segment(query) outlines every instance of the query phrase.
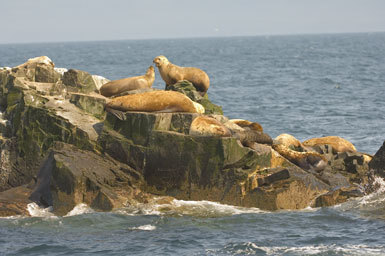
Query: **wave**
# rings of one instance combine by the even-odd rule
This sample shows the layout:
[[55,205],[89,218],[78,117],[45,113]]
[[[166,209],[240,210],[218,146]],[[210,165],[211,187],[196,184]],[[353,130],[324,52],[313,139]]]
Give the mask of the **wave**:
[[378,187],[377,191],[360,198],[352,199],[345,203],[338,205],[334,206],[335,209],[343,211],[355,211],[359,213],[363,217],[385,219],[385,182],[383,178],[379,177],[375,177],[374,181],[374,185]]
[[129,228],[129,230],[139,230],[148,231],[152,231],[156,229],[156,226],[150,225],[143,225],[141,226]]
[[265,246],[260,246],[254,243],[250,242],[236,244],[238,243],[232,243],[226,246],[222,249],[214,250],[210,249],[206,250],[207,253],[212,254],[223,254],[248,255],[252,254],[269,255],[333,255],[383,255],[384,250],[384,246],[370,246],[362,244],[357,244],[337,245],[333,244],[329,245],[315,245],[294,247],[286,246],[275,246],[271,247]]
[[117,213],[129,215],[160,215],[183,216],[208,217],[218,217],[236,215],[242,214],[259,213],[263,213],[265,212],[257,208],[251,208],[241,207],[223,204],[218,203],[209,201],[192,201],[178,200],[174,199],[168,203],[162,204],[139,204],[134,206],[130,206],[114,211]]

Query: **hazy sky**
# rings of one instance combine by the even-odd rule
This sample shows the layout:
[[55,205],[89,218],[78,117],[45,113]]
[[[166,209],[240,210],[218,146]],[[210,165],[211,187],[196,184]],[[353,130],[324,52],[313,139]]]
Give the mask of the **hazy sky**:
[[101,40],[156,38],[193,37],[289,34],[355,32],[368,32],[385,31],[385,0],[187,0],[142,0],[138,1],[120,0],[0,0],[0,22],[1,26],[0,43]]

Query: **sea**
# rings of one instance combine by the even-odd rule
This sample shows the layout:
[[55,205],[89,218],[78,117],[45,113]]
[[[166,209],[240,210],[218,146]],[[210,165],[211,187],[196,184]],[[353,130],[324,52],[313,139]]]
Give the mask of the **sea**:
[[[198,67],[206,71],[210,78],[209,98],[216,104],[221,105],[226,116],[260,123],[265,131],[273,138],[283,133],[289,133],[301,141],[309,138],[334,135],[342,137],[352,142],[360,152],[375,154],[385,139],[385,33],[359,33],[355,34],[334,34],[174,39],[17,44],[0,44],[0,67],[12,67],[23,63],[29,58],[45,55],[52,59],[56,67],[80,69],[112,80],[144,74],[156,56],[163,55],[176,65]],[[385,182],[377,178],[381,188],[375,193],[332,207],[270,212],[254,208],[243,208],[206,201],[190,201],[176,200],[164,205],[139,205],[103,213],[97,212],[83,204],[77,206],[65,216],[57,216],[32,204],[27,207],[32,217],[14,216],[0,219],[0,255],[385,255]],[[164,83],[157,70],[153,88],[164,89]]]

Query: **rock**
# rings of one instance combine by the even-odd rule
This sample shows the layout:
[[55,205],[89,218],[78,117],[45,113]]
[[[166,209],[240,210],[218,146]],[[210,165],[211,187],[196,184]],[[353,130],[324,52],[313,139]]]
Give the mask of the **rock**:
[[360,197],[361,197],[365,195],[359,188],[355,187],[346,187],[348,188],[343,187],[345,188],[340,188],[322,195],[316,198],[314,207],[325,207],[343,203],[347,201],[349,198]]
[[18,66],[12,69],[12,75],[16,77],[23,77],[27,80],[33,82],[52,83],[56,83],[60,78],[60,74],[54,70],[54,64],[49,58],[45,56],[40,56],[42,57],[38,57],[30,59],[25,63]]
[[6,217],[10,216],[21,215],[28,216],[29,214],[27,210],[27,208],[28,204],[32,202],[28,198],[31,192],[31,189],[26,186],[20,186],[18,187],[12,188],[3,192],[0,192],[0,217]]
[[79,70],[74,69],[70,69],[66,72],[65,72],[62,79],[65,86],[66,85],[68,89],[68,90],[73,92],[88,93],[93,92],[97,90],[97,85],[93,77],[87,72]]
[[186,80],[178,82],[176,84],[167,86],[164,90],[170,90],[177,91],[184,94],[192,100],[196,102],[201,104],[205,109],[205,114],[214,114],[223,115],[223,112],[222,107],[214,104],[209,100],[207,93],[202,97],[196,90],[192,83]]
[[385,141],[382,146],[380,148],[375,154],[372,159],[368,164],[370,169],[375,173],[372,174],[379,176],[383,178],[385,178]]
[[61,143],[57,143],[40,169],[35,187],[30,196],[30,200],[34,201],[39,205],[45,207],[53,206],[53,212],[57,215],[64,215],[74,208],[77,204],[84,203],[96,210],[103,211],[108,211],[135,203],[142,202],[152,197],[140,190],[144,186],[142,175],[128,166],[113,160],[111,157],[99,155],[89,151],[80,150],[72,145]]
[[93,94],[71,93],[70,92],[70,97],[69,101],[79,108],[92,115],[99,119],[104,119],[105,115],[105,110],[104,110],[106,102],[106,98],[100,95],[95,93]]

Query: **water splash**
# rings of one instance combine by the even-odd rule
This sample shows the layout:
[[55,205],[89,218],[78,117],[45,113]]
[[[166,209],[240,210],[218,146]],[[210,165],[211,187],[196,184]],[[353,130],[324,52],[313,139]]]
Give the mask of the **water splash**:
[[236,215],[242,214],[259,213],[263,213],[265,212],[257,208],[250,208],[227,205],[209,201],[192,201],[178,200],[174,199],[168,203],[160,204],[139,204],[134,206],[130,206],[116,211],[118,213],[128,215],[159,215],[182,216],[209,217],[218,217]]
[[133,230],[139,230],[148,231],[152,231],[156,229],[156,226],[150,225],[144,225],[140,226],[131,228],[128,229]]
[[68,217],[73,216],[85,214],[92,213],[95,211],[86,204],[82,203],[77,205],[71,210],[71,211],[67,213],[64,217]]
[[37,217],[50,218],[54,217],[58,218],[50,211],[52,211],[52,207],[44,208],[42,208],[35,203],[31,203],[27,205],[27,210],[32,217]]

